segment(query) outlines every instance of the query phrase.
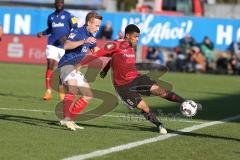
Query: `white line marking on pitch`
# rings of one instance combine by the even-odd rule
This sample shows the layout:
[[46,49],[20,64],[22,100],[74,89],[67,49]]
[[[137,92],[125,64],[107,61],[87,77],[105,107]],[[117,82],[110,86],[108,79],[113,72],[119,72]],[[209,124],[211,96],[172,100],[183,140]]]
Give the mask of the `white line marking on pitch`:
[[[15,108],[0,108],[0,110],[15,111],[31,112],[35,112],[50,113],[55,113],[55,111],[47,110],[41,110],[31,109]],[[193,123],[200,124],[205,122],[194,120],[186,120],[178,118],[172,118],[172,119],[168,117],[164,117],[165,118],[161,119],[162,117],[158,117],[160,118],[160,120],[165,121],[174,121],[186,123]],[[102,115],[99,117],[97,118],[105,117],[118,118],[122,118],[126,119],[126,120],[130,118],[133,119],[138,119],[142,120],[142,119],[146,120],[143,117],[133,116],[130,117],[122,115]]]
[[[142,145],[149,144],[154,142],[161,141],[174,137],[180,135],[176,132],[174,132],[166,135],[162,135],[155,137],[138,141],[117,146],[105,149],[94,151],[86,154],[82,154],[64,159],[65,160],[85,160],[91,158],[103,156],[109,154],[126,150],[137,147]],[[236,115],[238,116],[231,117],[218,121],[209,122],[197,125],[195,125],[191,127],[184,128],[180,130],[177,131],[182,132],[188,133],[189,132],[190,132],[207,127],[215,125],[224,123],[230,121],[240,119],[240,115]]]

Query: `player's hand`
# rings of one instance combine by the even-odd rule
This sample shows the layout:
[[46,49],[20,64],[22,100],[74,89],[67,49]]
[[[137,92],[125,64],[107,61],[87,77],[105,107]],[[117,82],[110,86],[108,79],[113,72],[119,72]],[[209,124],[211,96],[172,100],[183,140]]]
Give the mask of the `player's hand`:
[[103,78],[105,78],[107,74],[107,72],[103,71],[100,72],[100,77]]
[[67,40],[67,36],[62,36],[59,40],[59,42],[60,44],[66,41]]
[[41,38],[43,35],[42,31],[41,33],[40,31],[37,35],[38,38]]
[[86,43],[96,43],[96,38],[92,37],[90,37],[86,39],[85,42]]

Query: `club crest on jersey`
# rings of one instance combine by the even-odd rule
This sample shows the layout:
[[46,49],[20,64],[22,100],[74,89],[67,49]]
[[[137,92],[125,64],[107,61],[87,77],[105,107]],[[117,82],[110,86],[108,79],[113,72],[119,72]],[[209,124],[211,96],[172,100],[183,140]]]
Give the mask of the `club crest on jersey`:
[[105,50],[110,51],[116,48],[116,44],[112,42],[108,42],[104,47]]
[[76,35],[77,34],[71,33],[70,32],[69,38],[73,39]]
[[65,16],[63,15],[62,14],[61,19],[65,19]]

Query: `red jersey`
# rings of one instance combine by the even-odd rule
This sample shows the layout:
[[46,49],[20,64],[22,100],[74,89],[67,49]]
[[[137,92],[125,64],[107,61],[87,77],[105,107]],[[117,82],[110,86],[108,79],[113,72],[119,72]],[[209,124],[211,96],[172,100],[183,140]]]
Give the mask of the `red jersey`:
[[119,40],[114,42],[114,44],[116,45],[115,48],[117,48],[110,53],[112,56],[111,64],[113,72],[113,77],[114,85],[121,86],[129,83],[139,75],[139,73],[136,68],[136,61],[134,49],[132,46],[130,46],[128,42]]
[[105,46],[105,48],[98,51],[94,54],[89,56],[82,60],[81,64],[83,65],[90,62],[91,61],[96,58],[104,55],[108,55],[110,54],[112,58],[111,63],[112,68],[113,72],[113,77],[114,85],[121,86],[129,83],[134,79],[140,74],[138,70],[137,72],[136,66],[136,62],[134,49],[127,41],[121,40],[116,41],[108,42]]

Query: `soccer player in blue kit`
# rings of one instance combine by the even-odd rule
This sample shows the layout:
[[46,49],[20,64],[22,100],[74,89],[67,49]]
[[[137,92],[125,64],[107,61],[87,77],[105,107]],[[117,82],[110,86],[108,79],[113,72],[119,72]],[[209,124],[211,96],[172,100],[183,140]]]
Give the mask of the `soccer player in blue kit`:
[[[82,111],[88,104],[92,97],[92,93],[89,85],[80,71],[80,66],[78,65],[87,53],[88,49],[95,53],[97,53],[100,49],[96,45],[96,40],[94,36],[98,31],[102,21],[102,16],[95,12],[89,12],[86,17],[85,21],[85,25],[81,27],[73,29],[69,35],[67,40],[64,45],[65,52],[64,56],[60,60],[58,65],[60,72],[60,78],[67,90],[67,92],[64,98],[63,103],[64,104],[63,115],[64,119],[60,121],[60,124],[72,130],[82,129],[84,128],[75,124],[76,117],[78,113]],[[79,92],[83,95],[75,101],[76,96]]]
[[[63,55],[64,55],[65,51],[63,48],[64,41],[66,40],[72,28],[77,27],[77,18],[72,15],[68,12],[64,10],[64,0],[55,0],[55,1],[54,5],[56,10],[51,14],[48,16],[47,25],[48,23],[48,28],[42,32],[40,32],[36,35],[40,38],[44,35],[50,35],[48,38],[48,44],[46,48],[47,66],[46,74],[45,78],[46,88],[46,92],[44,96],[43,97],[44,100],[48,100],[52,99],[51,86],[51,85],[50,81],[53,73],[53,69],[57,66],[57,64]],[[62,101],[64,97],[63,86],[59,85],[59,97]]]

